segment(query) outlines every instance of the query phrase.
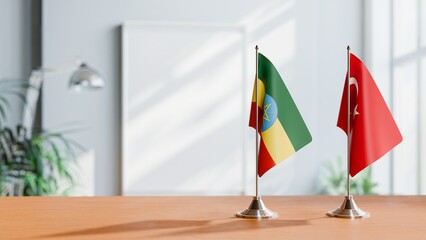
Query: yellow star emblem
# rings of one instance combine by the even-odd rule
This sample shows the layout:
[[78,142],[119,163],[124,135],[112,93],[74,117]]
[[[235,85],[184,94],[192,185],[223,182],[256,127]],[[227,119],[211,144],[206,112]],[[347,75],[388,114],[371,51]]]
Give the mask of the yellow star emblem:
[[267,104],[264,106],[264,112],[263,119],[269,121],[270,121],[269,114],[268,116],[268,111],[271,106],[271,103]]

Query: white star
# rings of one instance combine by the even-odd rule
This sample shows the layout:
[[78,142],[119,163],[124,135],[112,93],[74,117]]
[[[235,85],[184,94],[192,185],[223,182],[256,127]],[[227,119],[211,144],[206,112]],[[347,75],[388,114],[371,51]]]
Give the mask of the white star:
[[358,113],[357,110],[358,105],[357,104],[354,108],[354,109],[353,120],[357,114],[358,115],[359,115],[359,111]]

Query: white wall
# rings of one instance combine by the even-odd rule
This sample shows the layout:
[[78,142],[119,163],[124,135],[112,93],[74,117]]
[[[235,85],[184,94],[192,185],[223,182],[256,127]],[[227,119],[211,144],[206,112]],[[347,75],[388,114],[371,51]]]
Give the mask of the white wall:
[[[80,121],[89,126],[88,130],[76,134],[74,138],[88,148],[95,158],[95,195],[114,195],[120,193],[120,85],[121,77],[120,62],[120,26],[126,20],[169,21],[194,21],[239,24],[247,26],[250,50],[256,43],[260,45],[263,53],[271,59],[280,71],[313,136],[313,142],[290,159],[280,164],[261,178],[261,194],[313,194],[318,181],[319,168],[322,161],[345,155],[345,136],[335,126],[346,69],[346,47],[349,43],[354,51],[362,58],[362,1],[299,0],[267,1],[256,0],[244,1],[208,1],[186,0],[179,1],[163,0],[158,1],[116,0],[44,0],[43,5],[43,65],[53,67],[70,65],[78,55],[101,72],[107,81],[106,88],[98,92],[83,92],[77,95],[66,90],[68,78],[65,74],[45,82],[43,101],[43,126],[50,127],[73,121]],[[247,59],[248,63],[254,63],[254,54]],[[248,77],[247,82],[252,83],[252,77]],[[254,135],[250,131],[252,140]]]
[[[0,0],[0,79],[8,78],[17,79],[28,79],[31,69],[31,44],[30,21],[30,0]],[[9,110],[7,125],[14,128],[15,124],[20,122],[22,114],[22,103],[15,98],[11,98],[12,107],[10,111]]]

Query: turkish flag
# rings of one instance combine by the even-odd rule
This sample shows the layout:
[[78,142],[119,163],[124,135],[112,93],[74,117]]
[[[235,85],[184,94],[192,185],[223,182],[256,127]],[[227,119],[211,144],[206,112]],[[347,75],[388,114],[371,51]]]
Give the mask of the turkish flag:
[[402,141],[402,136],[373,78],[363,63],[354,55],[350,54],[350,116],[350,131],[348,135],[347,127],[348,123],[347,85],[348,83],[346,79],[341,102],[337,125],[349,136],[350,156],[350,175],[354,176],[359,172],[380,158]]

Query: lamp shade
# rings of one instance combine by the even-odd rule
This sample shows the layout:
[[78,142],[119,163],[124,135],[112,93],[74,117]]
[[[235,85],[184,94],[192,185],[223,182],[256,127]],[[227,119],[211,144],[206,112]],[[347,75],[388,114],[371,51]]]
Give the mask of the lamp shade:
[[78,67],[78,68],[72,75],[70,79],[69,86],[74,89],[78,90],[82,88],[93,89],[98,89],[103,88],[105,84],[104,80],[97,71],[83,63]]

